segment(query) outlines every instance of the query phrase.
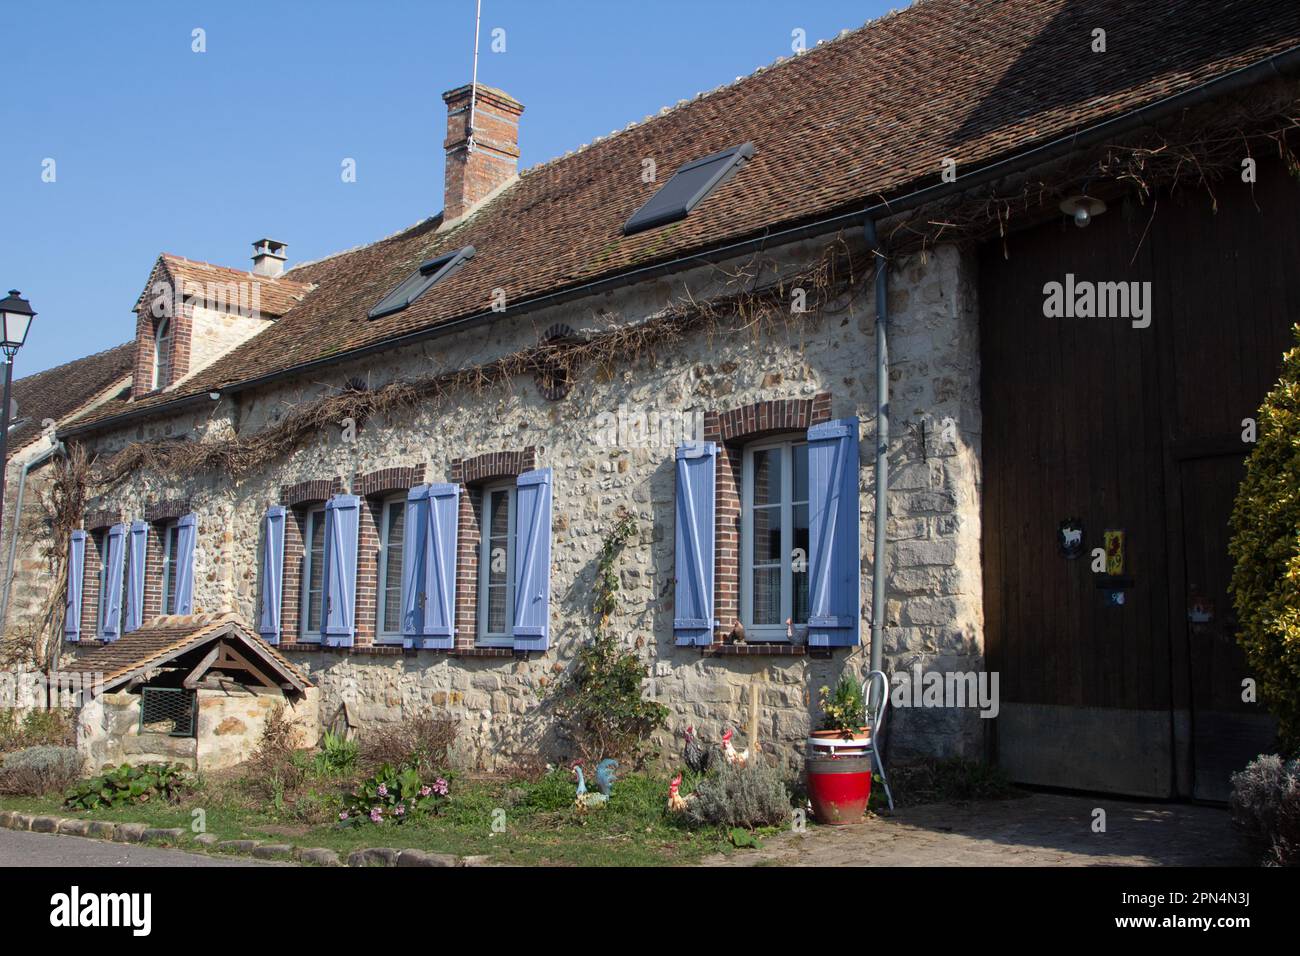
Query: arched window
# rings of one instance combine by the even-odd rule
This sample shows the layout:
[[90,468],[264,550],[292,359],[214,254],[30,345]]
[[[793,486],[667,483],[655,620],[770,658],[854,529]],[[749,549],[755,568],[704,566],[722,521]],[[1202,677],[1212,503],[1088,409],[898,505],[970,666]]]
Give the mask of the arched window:
[[158,326],[155,336],[155,346],[152,388],[159,389],[166,387],[169,383],[171,371],[171,360],[172,330],[170,318],[164,318]]

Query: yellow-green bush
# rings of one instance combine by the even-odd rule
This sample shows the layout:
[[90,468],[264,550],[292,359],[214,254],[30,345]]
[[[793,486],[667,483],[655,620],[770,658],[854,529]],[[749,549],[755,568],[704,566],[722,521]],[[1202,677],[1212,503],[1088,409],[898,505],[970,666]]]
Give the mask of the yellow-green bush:
[[1246,476],[1238,490],[1232,520],[1230,552],[1235,564],[1231,589],[1240,625],[1238,640],[1244,650],[1262,702],[1278,720],[1281,752],[1294,755],[1300,748],[1300,347],[1286,352],[1281,378],[1260,409],[1257,422],[1257,443],[1247,463]]

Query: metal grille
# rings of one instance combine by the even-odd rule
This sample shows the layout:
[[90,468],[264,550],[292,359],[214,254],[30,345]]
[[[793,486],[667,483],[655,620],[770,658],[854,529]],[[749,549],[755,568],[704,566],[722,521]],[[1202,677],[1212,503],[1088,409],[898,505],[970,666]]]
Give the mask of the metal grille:
[[195,692],[181,688],[158,688],[146,687],[141,689],[141,710],[140,733],[164,733],[176,737],[194,737],[197,698]]

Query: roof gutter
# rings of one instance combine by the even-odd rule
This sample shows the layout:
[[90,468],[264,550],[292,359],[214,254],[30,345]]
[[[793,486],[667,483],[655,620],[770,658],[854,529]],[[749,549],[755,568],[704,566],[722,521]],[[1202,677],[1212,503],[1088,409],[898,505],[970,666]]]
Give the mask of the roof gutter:
[[[659,263],[641,267],[521,301],[504,314],[515,314],[553,306],[576,298],[679,271],[683,265],[724,259],[776,243],[788,243],[807,239],[868,218],[876,221],[908,212],[920,206],[1052,160],[1177,112],[1269,79],[1300,71],[1300,46],[1293,46],[1272,56],[1205,81],[1128,112],[977,167],[949,182],[937,181],[870,205],[778,231],[765,230],[760,235]],[[314,360],[220,388],[221,394],[233,394],[333,365],[450,334],[504,315],[489,308],[428,328]],[[146,406],[99,421],[58,431],[59,438],[76,436],[148,416],[178,411],[210,400],[206,392],[154,405]]]

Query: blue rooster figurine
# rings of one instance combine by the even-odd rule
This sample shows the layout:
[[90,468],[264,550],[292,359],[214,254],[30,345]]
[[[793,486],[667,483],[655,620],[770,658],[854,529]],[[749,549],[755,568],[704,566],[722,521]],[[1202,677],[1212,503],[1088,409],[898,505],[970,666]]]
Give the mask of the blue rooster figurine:
[[597,786],[602,794],[609,799],[615,778],[615,771],[618,766],[618,762],[611,758],[606,758],[597,763],[596,774]]

